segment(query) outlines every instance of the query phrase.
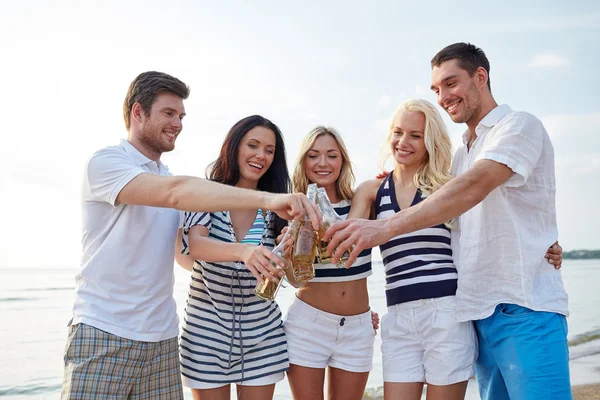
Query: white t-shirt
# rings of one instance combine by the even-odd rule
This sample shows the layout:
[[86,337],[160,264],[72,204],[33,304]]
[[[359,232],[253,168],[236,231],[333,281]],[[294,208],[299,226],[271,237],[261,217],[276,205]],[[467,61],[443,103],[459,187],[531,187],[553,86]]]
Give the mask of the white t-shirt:
[[80,272],[76,277],[76,299],[74,307],[72,324],[84,323],[124,338],[141,341],[156,342],[178,336],[178,320],[173,292],[174,278],[174,248],[180,214],[173,209],[133,205],[115,204],[119,192],[136,176],[143,173],[150,173],[165,176],[171,175],[166,166],[148,159],[127,141],[123,139],[118,146],[107,147],[95,153],[86,166],[82,189],[82,237],[83,253]]
[[513,177],[491,192],[481,203],[457,218],[452,234],[452,246],[455,264],[458,270],[457,317],[460,321],[483,319],[491,315],[499,303],[511,303],[537,310],[568,314],[568,298],[563,285],[560,271],[555,270],[544,257],[547,250],[558,238],[555,204],[555,175],[553,147],[547,133],[540,120],[530,114],[512,111],[507,105],[501,105],[489,112],[476,127],[476,139],[468,151],[466,146],[467,132],[463,137],[465,145],[458,149],[452,164],[452,174],[457,176],[465,172],[478,160],[487,159],[506,165],[514,171]]

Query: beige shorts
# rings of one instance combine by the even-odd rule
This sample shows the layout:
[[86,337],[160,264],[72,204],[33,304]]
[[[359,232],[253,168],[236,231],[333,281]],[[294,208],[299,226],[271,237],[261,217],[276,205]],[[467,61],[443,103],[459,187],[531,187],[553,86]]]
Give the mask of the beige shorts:
[[375,332],[372,326],[371,313],[370,311],[354,316],[341,316],[321,311],[295,297],[288,311],[284,324],[288,347],[288,352],[290,364],[314,368],[324,368],[328,366],[352,372],[369,372],[372,368],[373,351]]
[[454,295],[442,298],[417,300],[389,307],[381,322],[383,369],[384,382],[425,382],[435,385],[448,385],[464,381],[474,376],[474,365],[477,358],[478,350],[476,334],[472,322],[457,322],[455,315],[456,304]]

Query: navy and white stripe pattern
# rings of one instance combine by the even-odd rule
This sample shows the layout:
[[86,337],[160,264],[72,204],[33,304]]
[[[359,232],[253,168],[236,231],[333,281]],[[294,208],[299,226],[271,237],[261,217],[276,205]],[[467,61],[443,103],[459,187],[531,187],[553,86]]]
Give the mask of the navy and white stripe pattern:
[[[213,384],[239,383],[289,370],[289,362],[281,312],[276,302],[264,301],[255,295],[256,280],[241,262],[227,262],[215,263],[196,260],[190,286],[180,344],[181,370],[186,386],[194,387],[194,382]],[[186,213],[183,222],[183,254],[188,254],[188,234],[191,227],[200,224],[209,229],[209,238],[230,243],[236,242],[229,211],[209,213]],[[273,248],[276,237],[268,227],[273,214],[268,211],[264,221],[260,209],[254,224],[244,239],[243,243],[258,244]]]
[[[315,263],[315,276],[310,282],[340,282],[357,280],[365,278],[372,274],[371,257],[371,248],[362,251],[353,265],[349,268],[339,268],[334,264],[321,264]],[[338,215],[344,219],[348,216],[352,204],[346,200],[342,200],[342,201],[333,205],[334,209]]]
[[[437,298],[456,294],[458,274],[453,263],[450,239],[450,231],[445,225],[441,224],[436,226],[411,233],[397,236],[380,246],[386,277],[386,299],[388,307],[394,305],[420,299]],[[384,219],[400,211],[397,201],[393,178],[391,173],[379,187],[376,202],[376,219]],[[417,204],[423,200],[421,192],[417,190],[411,206]]]

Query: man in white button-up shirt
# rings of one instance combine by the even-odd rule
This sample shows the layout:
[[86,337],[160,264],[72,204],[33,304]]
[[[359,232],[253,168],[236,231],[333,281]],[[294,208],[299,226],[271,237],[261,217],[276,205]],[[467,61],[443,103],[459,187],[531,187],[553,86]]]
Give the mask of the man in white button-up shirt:
[[432,61],[432,90],[437,94],[439,106],[446,110],[454,122],[466,124],[468,128],[463,137],[464,145],[457,151],[452,167],[455,178],[420,204],[402,211],[385,220],[372,221],[356,220],[343,223],[328,231],[327,236],[333,236],[329,249],[335,249],[334,260],[346,250],[355,246],[348,263],[364,248],[387,242],[394,236],[436,225],[456,217],[452,238],[453,256],[458,273],[457,316],[462,321],[473,320],[478,335],[480,352],[476,370],[480,392],[483,399],[570,399],[567,334],[567,297],[559,271],[549,267],[544,258],[548,246],[556,240],[554,153],[548,134],[539,119],[527,113],[513,111],[506,105],[498,106],[491,93],[488,60],[482,50],[470,44],[456,43],[441,50]]
[[[83,253],[80,271],[76,278],[76,298],[64,358],[63,399],[183,399],[178,358],[178,318],[173,297],[175,240],[179,221],[179,210],[200,212],[262,208],[272,210],[282,217],[288,219],[308,214],[316,227],[320,217],[315,206],[302,194],[275,194],[226,186],[198,178],[172,175],[160,160],[162,153],[173,150],[185,115],[183,101],[189,94],[189,88],[178,79],[163,73],[151,71],[140,74],[130,85],[124,104],[124,119],[129,138],[116,145],[95,152],[86,165],[82,189]],[[283,260],[271,253],[258,269],[262,275],[281,273],[269,261],[283,265]]]

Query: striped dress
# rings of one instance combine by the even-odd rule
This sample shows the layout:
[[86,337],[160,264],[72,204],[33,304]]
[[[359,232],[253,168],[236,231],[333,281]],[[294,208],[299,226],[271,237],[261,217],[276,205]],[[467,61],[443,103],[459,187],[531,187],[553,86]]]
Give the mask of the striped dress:
[[[457,271],[453,263],[450,236],[450,231],[443,223],[436,226],[407,234],[396,236],[386,243],[380,246],[386,277],[385,293],[388,307],[398,304],[421,299],[436,298],[455,295],[457,288]],[[379,187],[376,200],[376,213],[377,219],[384,219],[401,211],[397,202],[393,176],[391,172]],[[423,200],[421,192],[417,190],[411,206],[415,205]]]
[[[362,251],[353,265],[349,268],[339,268],[334,264],[320,264],[315,261],[315,276],[310,282],[338,282],[358,280],[372,275],[371,256],[371,248]],[[333,204],[334,209],[339,216],[346,219],[350,211],[351,203],[347,200],[342,200],[341,202]]]
[[[181,369],[184,384],[189,387],[221,386],[231,383],[239,383],[286,371],[289,367],[287,348],[280,310],[276,302],[264,301],[255,295],[256,280],[241,262],[217,262],[195,261],[180,342]],[[188,235],[191,226],[200,225],[207,227],[211,239],[232,243],[236,242],[229,211],[209,213],[185,213],[183,221],[183,254],[189,254]],[[269,227],[273,213],[267,211],[266,220],[259,209],[254,223],[242,243],[274,247],[275,236]]]

